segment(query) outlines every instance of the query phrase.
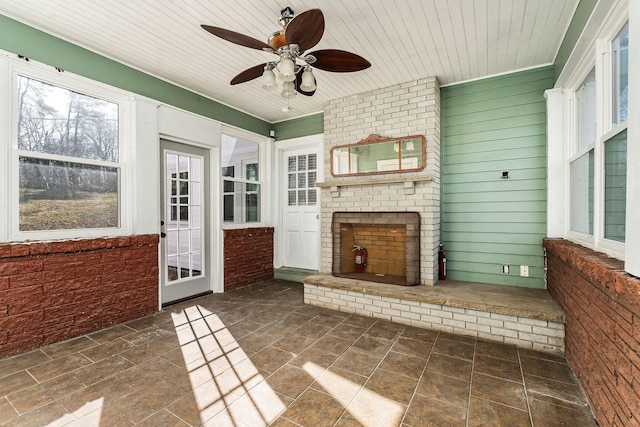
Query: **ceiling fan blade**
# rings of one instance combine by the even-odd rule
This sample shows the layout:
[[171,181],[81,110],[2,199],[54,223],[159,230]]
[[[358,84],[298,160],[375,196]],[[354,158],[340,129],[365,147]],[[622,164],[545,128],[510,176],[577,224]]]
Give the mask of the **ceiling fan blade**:
[[288,44],[297,44],[301,53],[316,45],[320,40],[324,32],[324,16],[320,9],[311,9],[300,14],[293,18],[286,27],[285,37]]
[[[302,72],[299,72],[296,76],[296,82],[295,87],[297,92],[303,95],[307,96],[311,96],[315,94],[316,90],[315,88],[313,91],[309,92],[300,89],[302,82]],[[314,75],[314,83],[316,84],[316,88],[317,88],[317,82]]]
[[203,24],[201,27],[210,33],[227,41],[246,47],[261,50],[273,51],[273,49],[266,43],[246,35],[222,28]]
[[332,49],[324,49],[309,53],[318,60],[310,65],[325,71],[336,72],[349,72],[360,71],[370,67],[371,65],[367,60],[353,53],[345,51]]
[[260,64],[250,68],[243,71],[237,75],[231,80],[230,84],[233,85],[246,82],[262,76],[266,63],[264,64]]

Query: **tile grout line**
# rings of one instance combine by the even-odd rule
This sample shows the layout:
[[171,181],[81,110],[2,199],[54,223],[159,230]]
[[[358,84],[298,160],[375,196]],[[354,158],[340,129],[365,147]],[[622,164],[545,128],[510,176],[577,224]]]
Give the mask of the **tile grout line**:
[[[342,418],[347,411],[349,407],[366,386],[369,382],[374,373],[379,369],[386,356],[388,355],[392,348],[406,328],[405,325],[400,331],[389,348],[380,359],[376,366],[366,380],[360,387],[358,391],[351,399],[335,422],[334,427]],[[359,338],[366,334],[374,325],[383,319],[377,319],[361,334]],[[351,343],[347,350],[353,346],[357,340],[356,340]],[[360,316],[362,316],[356,313],[351,313]],[[332,366],[335,361],[330,365]]]
[[472,361],[471,372],[471,376],[469,384],[469,392],[467,402],[467,408],[466,415],[465,426],[469,426],[471,403],[472,394],[473,386],[473,380],[475,371],[475,367],[477,352],[477,339],[474,339],[474,348]]
[[407,416],[410,407],[414,400],[416,395],[419,394],[418,391],[420,384],[426,372],[427,364],[428,364],[435,347],[435,344],[440,335],[440,331],[438,331],[425,362],[425,364],[422,370],[415,388],[413,393],[401,420],[398,426],[402,426]]
[[522,381],[524,392],[525,399],[530,423],[532,427],[534,426],[533,419],[533,415],[531,409],[525,378],[523,369],[521,356],[520,351],[516,348],[517,352],[518,360]]

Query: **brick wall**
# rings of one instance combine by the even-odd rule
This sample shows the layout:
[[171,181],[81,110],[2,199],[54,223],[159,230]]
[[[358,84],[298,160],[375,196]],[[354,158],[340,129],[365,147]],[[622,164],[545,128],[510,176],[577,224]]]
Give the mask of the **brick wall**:
[[566,356],[588,397],[600,425],[640,426],[640,279],[631,276],[624,272],[622,262],[564,240],[549,239],[544,242],[547,259],[547,285],[551,294],[566,313]]
[[406,264],[406,229],[405,225],[365,224],[342,224],[342,273],[349,273],[355,271],[354,255],[352,249],[355,244],[366,247],[367,255],[367,263],[365,269],[367,273],[401,276],[405,276]]
[[224,230],[224,291],[272,278],[274,274],[273,260],[274,256],[274,245],[273,238],[274,230],[271,226],[263,228],[253,228]]
[[[561,354],[564,350],[564,332],[563,323],[557,319],[534,318],[506,313],[490,312],[471,307],[453,306],[418,300],[417,296],[409,293],[403,298],[379,295],[367,293],[365,286],[352,291],[311,284],[314,276],[305,278],[304,289],[304,299],[305,303],[345,312],[354,313],[369,317],[374,317],[422,328],[440,330],[519,346],[519,347]],[[433,300],[443,300],[440,295]]]
[[15,243],[0,244],[0,357],[12,355],[97,330],[155,312],[158,308],[158,235],[141,235],[126,237],[74,240],[53,242]]
[[[329,162],[325,162],[325,181],[321,188],[321,256],[320,271],[326,273],[332,272],[333,252],[331,226],[333,212],[418,212],[421,218],[420,231],[420,284],[434,285],[437,280],[437,253],[440,229],[440,90],[435,76],[329,101],[324,109],[324,159],[331,159],[330,151],[333,146],[356,143],[372,134],[388,137],[399,137],[413,135],[424,135],[426,139],[426,166],[424,171],[350,177],[335,177],[331,175]],[[375,183],[381,178],[398,180],[390,182]],[[414,176],[423,180],[403,181]]]

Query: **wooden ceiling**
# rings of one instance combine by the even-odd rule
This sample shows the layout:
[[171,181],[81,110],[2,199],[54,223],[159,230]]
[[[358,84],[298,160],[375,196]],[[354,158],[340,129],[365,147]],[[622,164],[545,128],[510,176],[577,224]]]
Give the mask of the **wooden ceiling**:
[[[271,122],[279,121],[322,111],[325,103],[330,100],[435,75],[442,85],[446,85],[527,68],[553,63],[578,2],[573,0],[289,0],[0,0],[0,13],[34,27],[155,76]],[[314,97],[297,96],[290,101],[290,111],[282,112],[288,101],[277,93],[261,89],[260,79],[233,86],[228,83],[240,71],[275,58],[272,54],[231,44],[204,31],[199,24],[223,27],[266,41],[268,35],[279,29],[278,21],[280,9],[291,6],[296,13],[319,7],[325,15],[325,34],[315,49],[341,49],[359,54],[371,62],[370,69],[354,73],[332,73],[319,70],[315,72],[318,88]]]

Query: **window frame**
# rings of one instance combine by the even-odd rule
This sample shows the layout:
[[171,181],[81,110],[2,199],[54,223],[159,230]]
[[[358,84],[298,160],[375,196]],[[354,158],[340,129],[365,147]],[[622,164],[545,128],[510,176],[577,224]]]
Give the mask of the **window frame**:
[[[223,230],[264,227],[269,222],[265,215],[267,211],[266,202],[268,198],[265,178],[268,174],[270,169],[267,163],[267,150],[266,143],[267,139],[262,136],[240,129],[223,125],[221,135],[221,154],[223,150],[225,136],[241,139],[245,141],[255,143],[258,149],[258,156],[249,156],[231,161],[222,161],[219,169],[220,179],[220,196],[221,210],[220,223]],[[256,184],[260,187],[258,193],[259,207],[258,212],[260,221],[252,222],[246,222],[246,184]],[[234,222],[224,221],[224,196],[232,193],[224,192],[224,180],[234,182],[234,186],[240,184],[241,192],[234,192]],[[246,164],[258,163],[258,180],[253,180],[246,179]],[[234,166],[234,178],[222,176],[222,168]],[[240,217],[242,221],[235,221],[236,216]]]
[[[601,28],[592,49],[589,49],[568,80],[564,91],[566,100],[565,104],[566,116],[569,126],[566,127],[565,154],[565,238],[624,260],[625,251],[625,243],[605,238],[604,222],[605,202],[605,144],[613,138],[628,129],[628,121],[614,125],[612,116],[613,106],[613,42],[623,28],[629,21],[628,9],[618,8]],[[594,190],[593,235],[578,232],[570,229],[571,207],[570,169],[571,163],[593,149],[594,151]],[[596,90],[595,102],[596,134],[594,143],[580,148],[577,139],[576,92],[595,66]]]
[[[9,173],[6,190],[8,202],[6,224],[6,237],[7,241],[44,240],[57,240],[75,238],[113,237],[131,234],[131,197],[132,189],[129,153],[132,149],[131,131],[132,127],[131,106],[132,98],[130,94],[106,85],[35,62],[0,57],[0,61],[6,62],[6,77],[9,96],[1,100],[7,112],[6,117],[9,123],[7,137],[8,169]],[[98,165],[118,168],[118,227],[103,228],[43,230],[21,231],[19,227],[19,157],[24,156],[44,159],[68,161],[70,157],[38,152],[29,152],[18,149],[17,132],[18,109],[17,104],[17,88],[19,76],[31,79],[113,103],[118,105],[118,162],[111,162],[89,159],[79,159],[78,163],[86,165]]]

